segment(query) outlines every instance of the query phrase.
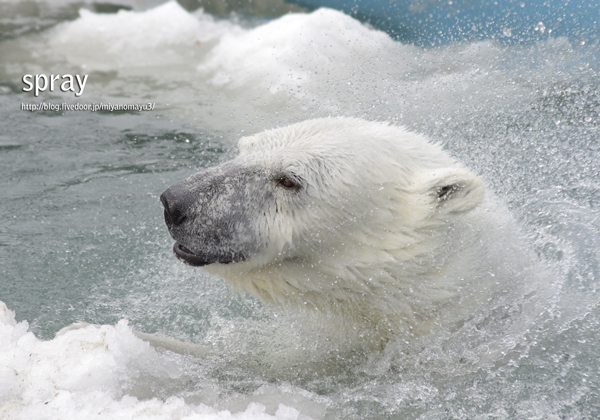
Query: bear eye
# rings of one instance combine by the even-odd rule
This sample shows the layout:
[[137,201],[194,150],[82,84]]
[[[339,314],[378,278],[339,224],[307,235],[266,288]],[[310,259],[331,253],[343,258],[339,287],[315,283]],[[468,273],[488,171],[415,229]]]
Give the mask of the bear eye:
[[300,188],[299,184],[295,182],[286,176],[282,176],[277,180],[277,184],[289,190],[296,190]]

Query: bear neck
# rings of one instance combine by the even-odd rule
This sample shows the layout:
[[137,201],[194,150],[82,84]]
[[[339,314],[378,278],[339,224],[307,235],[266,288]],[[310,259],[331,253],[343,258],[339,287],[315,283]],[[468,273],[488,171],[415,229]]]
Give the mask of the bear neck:
[[[492,268],[498,263],[480,258],[490,252],[481,252],[483,247],[496,240],[494,230],[477,219],[485,218],[487,212],[482,209],[457,218],[449,216],[442,220],[433,220],[416,231],[404,232],[392,231],[375,241],[365,237],[355,241],[346,239],[344,246],[327,251],[326,247],[310,254],[310,258],[288,257],[257,267],[250,262],[230,264],[216,264],[206,267],[207,271],[219,275],[239,291],[249,293],[264,302],[277,306],[320,314],[332,325],[331,320],[353,325],[352,329],[360,335],[372,330],[376,341],[386,341],[391,335],[416,336],[428,333],[441,325],[456,323],[465,318],[474,306],[488,299],[494,289]],[[480,230],[474,226],[486,226]],[[468,300],[471,304],[461,303]]]

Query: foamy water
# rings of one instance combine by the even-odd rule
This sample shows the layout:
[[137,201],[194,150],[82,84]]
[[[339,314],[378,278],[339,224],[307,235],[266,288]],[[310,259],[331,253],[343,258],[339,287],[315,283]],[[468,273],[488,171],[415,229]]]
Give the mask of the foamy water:
[[[405,44],[336,11],[326,9],[263,19],[232,15],[218,18],[200,10],[190,12],[173,2],[101,14],[68,2],[41,4],[27,16],[13,3],[3,2],[11,33],[0,44],[0,176],[2,187],[0,234],[0,315],[0,417],[10,419],[100,418],[165,419],[313,419],[416,418],[580,419],[600,417],[599,335],[600,229],[599,147],[600,97],[598,46],[558,37],[533,45],[502,46],[489,40],[430,49]],[[169,184],[232,156],[238,136],[298,120],[331,114],[391,121],[429,135],[481,176],[514,215],[547,273],[537,287],[539,299],[516,301],[510,318],[491,311],[467,322],[457,331],[446,330],[409,342],[391,342],[382,352],[328,339],[313,321],[279,311],[232,292],[222,281],[175,261],[157,197]],[[156,103],[155,111],[139,113],[21,112],[21,103],[60,102]],[[90,74],[83,97],[57,91],[36,98],[21,92],[23,74]],[[179,354],[153,347],[135,336],[133,330],[174,338],[199,346],[197,353]],[[79,321],[98,324],[60,332],[62,328]]]

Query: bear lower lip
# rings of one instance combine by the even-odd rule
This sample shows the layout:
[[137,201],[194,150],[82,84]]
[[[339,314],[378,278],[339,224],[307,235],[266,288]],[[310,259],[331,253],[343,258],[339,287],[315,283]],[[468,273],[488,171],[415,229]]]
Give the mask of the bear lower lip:
[[194,255],[194,253],[190,250],[184,246],[180,244],[177,244],[180,250],[184,253]]
[[177,242],[173,245],[173,250],[177,258],[181,260],[187,264],[193,266],[202,266],[210,264],[214,262],[200,255],[196,254],[181,244]]
[[229,252],[218,254],[198,254],[178,242],[173,245],[173,250],[177,258],[181,260],[185,263],[192,266],[203,266],[215,263],[227,264],[237,262],[245,261],[246,259],[245,255],[239,252]]

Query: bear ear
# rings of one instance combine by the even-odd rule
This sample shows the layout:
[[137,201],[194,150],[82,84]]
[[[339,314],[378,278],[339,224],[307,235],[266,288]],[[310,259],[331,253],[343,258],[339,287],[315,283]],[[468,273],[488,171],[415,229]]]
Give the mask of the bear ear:
[[482,181],[472,173],[464,169],[446,168],[430,174],[426,183],[425,190],[433,207],[438,211],[444,213],[453,213],[469,211],[475,208],[483,201],[485,192],[485,187]]

